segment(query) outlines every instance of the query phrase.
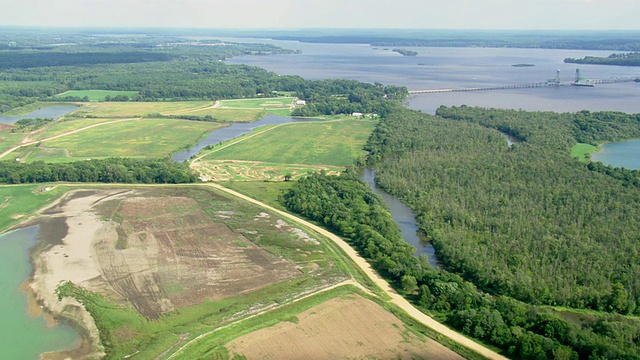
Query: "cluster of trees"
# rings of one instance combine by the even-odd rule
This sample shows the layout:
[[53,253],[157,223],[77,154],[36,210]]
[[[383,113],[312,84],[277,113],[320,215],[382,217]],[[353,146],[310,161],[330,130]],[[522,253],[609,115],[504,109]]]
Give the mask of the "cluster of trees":
[[351,114],[355,112],[366,114],[376,114],[383,117],[392,112],[409,94],[407,88],[391,85],[385,86],[379,83],[369,84],[351,80],[322,80],[318,81],[308,81],[297,89],[296,93],[298,97],[307,101],[307,106],[296,108],[291,115],[309,117],[320,115]]
[[21,132],[32,131],[37,129],[54,120],[55,119],[49,118],[24,118],[26,119],[21,119],[15,122],[14,126],[10,131],[14,133],[17,132]]
[[[440,269],[431,268],[425,255],[413,257],[415,249],[403,240],[382,199],[372,191],[368,184],[358,179],[356,171],[350,169],[340,176],[327,176],[321,173],[300,180],[282,196],[286,208],[322,223],[345,237],[382,274],[417,305],[436,314],[451,326],[468,335],[480,339],[501,349],[510,356],[522,359],[545,359],[634,358],[639,357],[640,321],[613,316],[587,316],[579,326],[561,318],[556,312],[531,306],[504,296],[492,296],[479,290],[476,286],[456,275]],[[617,287],[618,295],[623,293],[622,287]],[[623,302],[621,295],[618,300]]]
[[587,64],[602,65],[632,66],[640,66],[640,52],[631,52],[629,53],[616,53],[612,54],[607,57],[601,57],[587,56],[583,58],[569,58],[563,59],[565,63]]
[[404,56],[417,56],[418,54],[418,52],[411,50],[396,48],[391,51],[396,52]]
[[165,159],[144,159],[108,158],[74,162],[49,164],[41,161],[30,163],[22,163],[10,161],[0,161],[0,183],[16,184],[25,183],[37,183],[63,181],[68,182],[132,183],[158,184],[165,183],[175,184],[180,183],[192,183],[197,181],[197,177],[186,164],[172,162]]

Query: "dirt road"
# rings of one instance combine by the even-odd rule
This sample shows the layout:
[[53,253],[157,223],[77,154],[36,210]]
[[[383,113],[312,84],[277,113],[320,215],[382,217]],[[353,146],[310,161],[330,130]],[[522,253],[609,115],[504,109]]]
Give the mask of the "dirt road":
[[375,284],[385,291],[386,294],[392,298],[391,302],[405,311],[412,317],[424,325],[432,329],[454,341],[477,352],[482,355],[490,359],[496,359],[505,360],[507,358],[460,334],[452,330],[421,312],[391,288],[388,282],[379,276],[366,260],[359,255],[355,250],[339,237],[334,234],[298,217],[277,209],[237,192],[214,183],[208,183],[208,185],[232,195],[257,205],[281,216],[296,222],[313,230],[328,238],[337,244],[366,274]]

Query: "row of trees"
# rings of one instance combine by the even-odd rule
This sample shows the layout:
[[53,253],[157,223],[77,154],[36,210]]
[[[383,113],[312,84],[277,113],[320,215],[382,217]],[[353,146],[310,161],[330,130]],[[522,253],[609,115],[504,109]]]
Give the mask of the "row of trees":
[[0,183],[16,184],[27,183],[40,183],[61,181],[68,182],[132,183],[156,184],[169,183],[173,184],[184,183],[191,183],[197,181],[197,177],[186,164],[172,162],[164,159],[144,159],[111,158],[107,159],[98,159],[65,163],[48,164],[40,161],[27,164],[11,161],[0,161]]
[[587,64],[602,65],[631,66],[640,66],[640,52],[632,52],[630,53],[616,53],[612,54],[607,57],[601,57],[587,56],[583,58],[567,58],[563,61],[566,63]]

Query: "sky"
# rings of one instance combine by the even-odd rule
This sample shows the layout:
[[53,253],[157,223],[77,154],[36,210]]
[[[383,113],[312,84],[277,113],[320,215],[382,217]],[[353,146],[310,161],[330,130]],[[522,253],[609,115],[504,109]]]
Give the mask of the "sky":
[[364,28],[459,29],[554,30],[640,30],[640,0],[0,0],[0,26],[110,27],[144,27],[237,29]]

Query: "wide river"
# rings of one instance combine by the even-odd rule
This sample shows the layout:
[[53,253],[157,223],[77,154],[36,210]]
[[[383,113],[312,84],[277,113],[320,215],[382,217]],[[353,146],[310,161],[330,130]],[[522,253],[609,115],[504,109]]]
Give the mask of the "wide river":
[[[357,44],[317,44],[259,39],[225,38],[221,40],[241,42],[267,42],[284,48],[300,50],[302,54],[263,56],[242,56],[229,59],[226,63],[255,65],[282,75],[299,75],[308,79],[346,78],[372,83],[376,82],[405,86],[410,90],[443,89],[456,89],[524,84],[542,82],[555,78],[557,70],[561,70],[561,82],[564,86],[543,88],[425,94],[412,96],[407,103],[409,107],[431,113],[441,105],[462,105],[531,110],[544,110],[560,112],[613,110],[640,114],[640,83],[634,82],[598,85],[594,88],[576,87],[568,85],[574,80],[576,68],[580,68],[583,78],[599,79],[628,78],[640,76],[640,67],[628,67],[566,64],[562,61],[566,58],[580,58],[586,56],[608,56],[612,51],[487,48],[458,48],[404,47],[418,52],[417,56],[403,56],[386,48]],[[530,64],[534,67],[513,67],[517,64]]]

